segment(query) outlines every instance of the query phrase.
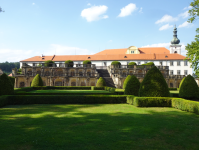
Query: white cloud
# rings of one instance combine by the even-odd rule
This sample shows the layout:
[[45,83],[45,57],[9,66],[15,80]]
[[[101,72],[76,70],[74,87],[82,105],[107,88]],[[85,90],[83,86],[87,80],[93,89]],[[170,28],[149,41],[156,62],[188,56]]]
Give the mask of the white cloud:
[[[171,44],[172,43],[156,43],[158,44],[154,44],[143,46],[141,47],[164,47],[168,49],[169,51],[170,49],[169,48]],[[187,51],[185,49],[185,44],[183,43],[179,44],[182,45],[181,48],[181,55],[186,56]]]
[[175,18],[169,15],[164,15],[161,19],[155,22],[155,24],[166,23],[176,21],[178,21],[178,18]]
[[100,16],[107,12],[108,7],[104,5],[99,5],[101,6],[93,6],[89,8],[82,10],[81,15],[84,19],[85,17],[87,21],[90,22],[102,19],[105,19],[109,17],[107,15],[103,16]]
[[109,40],[108,43],[114,42],[113,41],[113,40]]
[[131,13],[137,9],[135,4],[131,3],[121,9],[121,13],[117,16],[120,17],[124,17],[130,15],[131,15]]
[[35,5],[35,3],[32,3],[32,5]]
[[183,10],[192,9],[192,6],[187,6],[189,7],[185,7]]
[[89,3],[86,5],[91,6],[91,4]]
[[160,31],[168,29],[173,27],[173,25],[165,24],[167,25],[163,25],[163,26],[159,28]]
[[186,12],[179,14],[179,16],[183,18],[187,18],[189,15],[188,11],[184,11]]
[[185,22],[178,26],[178,28],[189,27],[193,26],[193,24],[189,23],[186,21]]
[[139,11],[141,13],[143,13],[142,8],[143,10],[142,6]]

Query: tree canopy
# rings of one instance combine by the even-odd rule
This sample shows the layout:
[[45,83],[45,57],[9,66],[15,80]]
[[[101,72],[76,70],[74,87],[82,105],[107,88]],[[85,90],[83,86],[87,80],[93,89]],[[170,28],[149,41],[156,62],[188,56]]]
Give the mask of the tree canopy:
[[[192,63],[191,66],[194,70],[196,75],[198,76],[199,74],[199,70],[198,66],[199,62],[199,37],[198,32],[199,34],[199,28],[197,28],[196,31],[195,41],[192,41],[191,44],[187,44],[187,45],[185,49],[187,50],[186,59],[190,62]],[[189,15],[191,16],[188,20],[189,23],[191,23],[196,20],[199,16],[199,0],[193,0],[195,1],[191,2],[190,6],[192,6],[192,8],[193,9],[189,10]]]

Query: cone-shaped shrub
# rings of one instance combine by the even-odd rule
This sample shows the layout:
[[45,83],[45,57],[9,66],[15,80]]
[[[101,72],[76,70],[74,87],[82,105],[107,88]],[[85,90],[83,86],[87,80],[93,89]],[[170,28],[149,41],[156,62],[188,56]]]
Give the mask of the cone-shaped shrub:
[[190,75],[188,75],[183,81],[179,90],[179,97],[185,98],[188,99],[193,99],[197,98],[198,92],[198,86],[194,78]]
[[131,76],[132,75],[128,75],[125,80],[123,84],[123,89],[125,89],[127,82],[130,80]]
[[73,67],[73,61],[72,60],[69,60],[65,61],[65,64],[68,64],[68,67]]
[[11,81],[5,73],[3,73],[0,77],[0,95],[11,95],[15,92],[14,91],[13,85]]
[[170,96],[170,92],[169,91],[168,86],[162,74],[156,66],[153,66],[146,74],[140,86],[139,92],[139,96],[142,97],[168,97]]
[[32,81],[31,86],[32,87],[39,86],[43,86],[43,82],[39,74],[37,74]]
[[124,94],[127,95],[131,95],[138,96],[139,93],[140,83],[136,76],[132,75],[128,81],[126,85]]
[[184,77],[181,81],[179,87],[179,91],[183,82],[186,77]]
[[102,77],[100,77],[97,82],[96,87],[99,87],[106,86],[106,83]]

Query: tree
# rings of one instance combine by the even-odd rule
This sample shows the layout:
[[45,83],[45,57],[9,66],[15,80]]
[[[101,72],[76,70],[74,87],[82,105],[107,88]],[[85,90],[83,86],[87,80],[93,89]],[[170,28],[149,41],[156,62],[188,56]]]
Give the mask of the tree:
[[130,80],[131,76],[132,75],[128,75],[125,80],[123,84],[123,89],[125,89],[128,81]]
[[138,96],[140,87],[140,83],[136,76],[132,75],[131,77],[130,75],[130,78],[127,82],[124,93],[126,95],[131,95]]
[[43,86],[43,82],[39,74],[37,74],[32,81],[31,86],[32,87],[39,86]]
[[100,77],[97,82],[96,87],[99,87],[106,86],[106,83],[102,77]]
[[14,88],[13,84],[6,74],[4,72],[0,77],[0,95],[12,95],[14,92]]
[[[199,28],[197,28],[196,31],[195,41],[192,41],[190,45],[189,43],[185,48],[187,50],[186,59],[187,60],[190,62],[191,62],[191,66],[194,70],[196,75],[199,75],[199,70],[198,66],[199,62],[199,37],[198,32],[199,34]],[[195,1],[191,2],[190,6],[192,6],[192,8],[193,9],[189,10],[189,15],[192,17],[188,19],[188,22],[191,23],[195,21],[199,16],[199,0],[193,0]]]
[[73,61],[72,60],[69,60],[65,61],[65,64],[68,64],[68,67],[73,67]]
[[53,67],[53,65],[54,61],[50,60],[46,60],[48,61],[45,61],[45,65],[43,66],[48,67]]

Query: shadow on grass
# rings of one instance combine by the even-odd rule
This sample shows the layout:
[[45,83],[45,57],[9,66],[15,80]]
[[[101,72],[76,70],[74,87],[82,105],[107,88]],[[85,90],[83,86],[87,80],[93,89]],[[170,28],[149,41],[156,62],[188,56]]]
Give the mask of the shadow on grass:
[[46,149],[50,150],[59,149],[115,149],[192,149],[198,149],[199,145],[198,140],[199,136],[199,132],[198,128],[199,124],[199,119],[197,115],[181,111],[171,108],[137,108],[131,105],[123,104],[108,105],[100,104],[94,105],[22,105],[8,106],[0,109],[0,131],[1,135],[0,142],[2,149]]

